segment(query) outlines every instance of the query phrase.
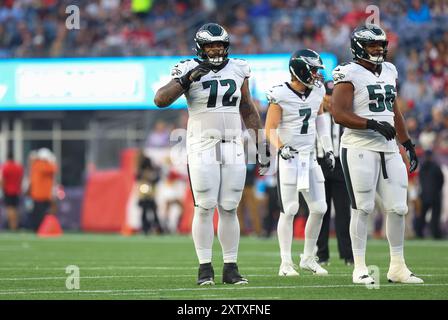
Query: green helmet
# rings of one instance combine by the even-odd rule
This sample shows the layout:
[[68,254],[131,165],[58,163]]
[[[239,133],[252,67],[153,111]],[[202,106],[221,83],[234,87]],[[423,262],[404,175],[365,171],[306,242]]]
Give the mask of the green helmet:
[[[228,34],[224,28],[218,24],[214,23],[207,23],[201,27],[196,33],[194,40],[196,44],[195,50],[198,57],[209,62],[214,65],[218,65],[222,64],[226,60],[227,60],[230,43]],[[213,42],[219,42],[223,43],[224,47],[224,52],[222,56],[212,58],[207,56],[203,48],[205,44],[215,43]]]
[[289,64],[289,69],[293,77],[305,85],[306,87],[311,88],[314,86],[320,87],[322,84],[322,76],[318,72],[319,69],[325,69],[320,55],[316,52],[310,49],[305,49],[303,50],[299,50],[293,53],[290,59]]
[[[368,24],[357,27],[353,32],[351,36],[351,49],[354,59],[360,59],[372,63],[376,65],[380,64],[384,62],[387,54],[387,50],[388,42],[384,30],[378,26],[373,24]],[[375,56],[369,54],[366,50],[366,45],[373,42],[380,42],[383,48],[383,54]]]

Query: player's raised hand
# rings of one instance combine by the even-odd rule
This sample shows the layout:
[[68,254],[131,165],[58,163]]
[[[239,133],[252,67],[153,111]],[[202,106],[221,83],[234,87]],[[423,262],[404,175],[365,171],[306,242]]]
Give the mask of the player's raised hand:
[[408,157],[410,162],[410,166],[409,170],[411,173],[417,169],[418,165],[418,159],[415,150],[415,146],[411,141],[410,139],[408,140],[402,144],[405,147],[406,151]]
[[192,82],[195,82],[200,80],[202,76],[206,75],[207,74],[212,70],[213,66],[213,65],[208,62],[203,61],[194,68],[189,72],[189,77]]
[[395,128],[387,122],[385,121],[381,121],[379,122],[373,119],[369,119],[368,121],[367,119],[367,128],[378,132],[382,135],[388,140],[391,140],[395,138],[396,132]]
[[212,70],[213,66],[213,65],[208,62],[202,61],[204,62],[199,63],[196,67],[191,70],[177,80],[184,90],[188,90],[189,89],[192,82],[194,82],[199,81],[202,77],[203,76],[207,74]]
[[284,160],[288,160],[292,158],[294,158],[294,154],[298,154],[298,151],[294,148],[288,145],[283,145],[279,150],[279,154]]

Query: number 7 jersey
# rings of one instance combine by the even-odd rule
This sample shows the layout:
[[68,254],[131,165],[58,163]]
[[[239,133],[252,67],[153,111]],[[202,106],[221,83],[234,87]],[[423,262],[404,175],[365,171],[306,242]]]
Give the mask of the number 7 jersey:
[[316,137],[316,117],[325,94],[325,90],[323,86],[319,87],[315,87],[311,90],[308,89],[306,93],[302,94],[294,90],[289,83],[285,83],[274,86],[266,92],[269,103],[278,104],[282,110],[282,117],[279,125],[277,129],[277,134],[282,142],[291,146],[300,151],[313,151]]
[[[333,79],[335,84],[347,82],[352,84],[354,89],[353,108],[353,112],[359,116],[368,119],[373,119],[377,121],[385,121],[394,126],[394,116],[393,107],[397,92],[396,87],[396,82],[398,75],[396,68],[392,63],[386,62],[382,63],[381,73],[374,73],[358,63],[351,62],[339,65],[333,71]],[[386,138],[379,133],[369,129],[362,130],[346,128],[341,138],[341,146],[345,148],[361,148],[374,151],[391,152],[395,152],[399,150],[395,140],[386,141]]]

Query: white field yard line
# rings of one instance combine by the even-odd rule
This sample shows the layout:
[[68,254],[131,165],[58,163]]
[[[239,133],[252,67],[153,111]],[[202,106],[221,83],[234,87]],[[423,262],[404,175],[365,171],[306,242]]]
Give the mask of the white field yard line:
[[[138,292],[145,293],[172,292],[201,291],[208,290],[208,292],[218,291],[235,290],[247,291],[248,290],[264,290],[268,289],[272,290],[303,289],[330,288],[363,288],[363,285],[358,285],[352,284],[350,285],[315,285],[293,286],[236,286],[218,286],[206,288],[178,288],[156,289],[135,289],[113,290],[115,289],[107,290],[61,290],[57,291],[45,290],[19,290],[15,291],[11,290],[4,291],[0,289],[0,295],[15,295],[38,294],[84,294],[82,293],[91,294],[129,293]],[[443,284],[439,283],[437,284],[387,284],[381,285],[381,288],[387,287],[388,288],[411,287],[411,286],[418,287],[435,287],[448,286],[448,283]]]
[[[144,244],[165,243],[184,243],[189,241],[193,241],[191,235],[175,236],[154,236],[146,237],[140,236],[126,237],[115,235],[85,234],[79,233],[81,234],[70,234],[57,238],[44,239],[38,237],[33,234],[23,234],[19,235],[9,234],[4,234],[0,235],[0,240],[16,241],[17,242],[36,241],[44,243],[57,242],[92,242],[96,243],[101,242],[119,242],[123,243],[132,242],[140,242]],[[441,247],[448,247],[448,241],[436,241],[428,240],[416,241],[412,240],[406,240],[405,246],[418,246],[428,247],[432,246]],[[242,245],[258,245],[261,243],[273,243],[277,244],[277,238],[267,239],[261,239],[250,237],[241,239]],[[385,239],[372,239],[368,241],[368,246],[383,246],[388,241]],[[304,240],[302,239],[294,239],[295,243],[303,244]]]
[[[80,266],[80,270],[197,270],[198,266],[190,267],[167,267],[159,266],[161,267],[151,266],[89,266],[91,267],[85,266]],[[37,266],[33,267],[29,266],[28,267],[22,266],[9,266],[7,267],[0,267],[0,271],[20,270],[35,271],[52,270],[56,271],[61,270],[65,271],[66,266],[52,267],[41,267]],[[249,270],[278,270],[278,266],[273,266],[272,265],[264,267],[259,267],[243,266],[239,265],[240,269]],[[448,267],[428,267],[419,267],[418,270],[448,270]],[[343,269],[349,269],[349,267],[343,266],[331,266],[327,268],[331,271],[332,268],[340,270]],[[67,266],[73,264],[78,264],[75,262],[73,263],[67,263]],[[385,265],[384,268],[388,268]]]
[[[106,275],[84,276],[80,275],[80,280],[85,279],[100,279],[123,278],[185,278],[194,278],[195,275],[189,274],[187,275]],[[0,278],[0,282],[5,281],[31,281],[52,280],[67,279],[67,276],[49,276],[45,277],[35,277],[13,278]],[[281,277],[276,274],[247,274],[247,277],[261,277],[274,278]],[[344,273],[330,274],[323,278],[344,277],[349,277],[353,274],[349,273],[342,274]],[[418,276],[427,277],[448,277],[448,274],[418,274]],[[315,276],[308,272],[301,275],[297,277],[282,277],[284,278],[299,279],[305,275],[306,277],[311,276]]]

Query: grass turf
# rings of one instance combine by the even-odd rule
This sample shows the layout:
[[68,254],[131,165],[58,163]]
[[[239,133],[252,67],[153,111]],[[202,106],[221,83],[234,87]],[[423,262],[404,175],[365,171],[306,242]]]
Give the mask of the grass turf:
[[[132,236],[85,234],[66,234],[60,238],[44,239],[28,233],[1,233],[0,238],[0,299],[166,299],[170,300],[213,299],[366,299],[370,300],[379,299],[448,299],[448,241],[406,241],[405,252],[407,263],[411,270],[426,281],[423,285],[388,284],[386,277],[389,259],[387,242],[383,240],[368,240],[367,264],[378,266],[380,271],[380,289],[369,289],[361,285],[353,285],[351,281],[351,267],[347,267],[337,257],[336,243],[333,238],[330,243],[331,255],[331,265],[326,267],[330,274],[325,277],[318,277],[301,270],[299,277],[281,277],[277,276],[280,259],[277,238],[263,239],[243,236],[240,243],[239,262],[240,272],[249,279],[249,286],[221,285],[222,257],[218,241],[215,237],[213,262],[217,284],[212,287],[199,287],[195,284],[197,273],[197,261],[191,236]],[[70,290],[66,289],[66,268],[70,265],[77,265],[80,271],[80,290]],[[299,250],[303,250],[303,241],[294,240],[293,250],[296,263]]]

